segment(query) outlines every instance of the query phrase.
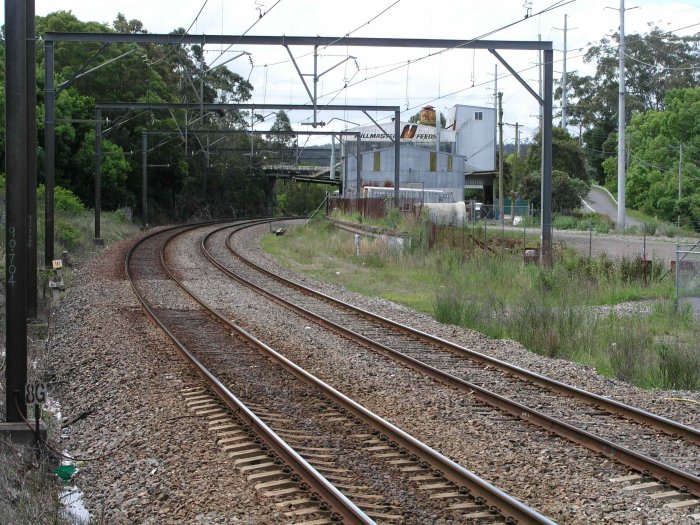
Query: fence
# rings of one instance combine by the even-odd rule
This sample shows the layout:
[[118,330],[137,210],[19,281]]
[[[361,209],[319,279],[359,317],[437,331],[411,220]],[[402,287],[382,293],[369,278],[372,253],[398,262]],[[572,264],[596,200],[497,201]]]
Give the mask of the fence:
[[700,241],[693,244],[680,244],[676,245],[675,275],[675,280],[676,296],[680,302],[689,302],[700,306]]
[[[358,213],[363,217],[373,218],[377,219],[386,217],[393,204],[393,198],[386,198],[382,197],[374,198],[352,198],[333,196],[328,200],[328,212],[336,210],[346,213]],[[399,208],[402,214],[412,215],[416,217],[420,215],[423,207],[423,200],[412,198],[401,198],[399,202]]]

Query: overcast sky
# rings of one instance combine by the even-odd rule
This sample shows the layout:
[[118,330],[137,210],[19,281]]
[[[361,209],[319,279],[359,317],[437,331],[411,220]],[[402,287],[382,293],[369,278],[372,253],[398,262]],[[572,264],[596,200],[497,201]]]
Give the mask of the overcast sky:
[[[146,2],[142,0],[36,0],[36,11],[39,16],[58,10],[70,10],[80,19],[111,23],[119,12],[142,21],[149,33],[167,33],[178,27],[191,28],[191,34],[240,34],[249,29],[248,35],[341,36],[351,32],[354,37],[387,37],[471,39],[515,22],[520,22],[485,38],[510,40],[552,40],[555,50],[555,77],[561,76],[564,16],[568,15],[568,71],[590,72],[592,66],[583,63],[581,56],[587,45],[617,31],[619,26],[619,2],[615,0],[532,0],[492,0],[488,2],[449,0],[243,0],[177,0]],[[403,119],[407,119],[427,103],[442,111],[456,104],[493,106],[495,58],[486,51],[457,49],[415,62],[435,50],[328,47],[319,51],[319,72],[345,60],[343,64],[322,76],[319,82],[320,103],[401,105]],[[251,81],[254,86],[254,102],[308,104],[308,97],[284,48],[256,46],[247,49],[253,56],[237,58],[229,67]],[[626,33],[646,32],[649,22],[680,35],[700,33],[700,0],[627,0],[626,7],[639,7],[626,12]],[[537,124],[538,105],[500,64],[498,91],[503,91],[504,121],[524,124],[526,136],[530,136]],[[503,51],[502,55],[518,71],[530,68],[520,74],[537,90],[537,56],[535,52]],[[220,57],[222,46],[207,46],[207,61],[217,64],[244,50],[238,45]],[[311,47],[291,48],[303,73],[312,73]],[[328,121],[334,117],[364,124],[370,121],[364,114],[332,113],[325,110],[318,119]],[[297,130],[309,117],[309,113],[293,112],[289,116]],[[325,128],[337,130],[352,125],[336,120]],[[544,14],[536,14],[556,4],[565,4]],[[527,9],[523,4],[531,4],[531,17],[524,19]],[[512,140],[512,127],[505,130],[507,139]],[[377,114],[374,118],[386,120],[389,115]]]

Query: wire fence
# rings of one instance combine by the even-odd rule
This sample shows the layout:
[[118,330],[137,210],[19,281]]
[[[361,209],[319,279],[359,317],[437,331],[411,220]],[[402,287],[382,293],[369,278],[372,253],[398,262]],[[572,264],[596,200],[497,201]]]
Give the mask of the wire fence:
[[676,258],[674,262],[675,272],[675,282],[676,296],[680,302],[690,302],[700,306],[700,241],[692,244],[676,244]]

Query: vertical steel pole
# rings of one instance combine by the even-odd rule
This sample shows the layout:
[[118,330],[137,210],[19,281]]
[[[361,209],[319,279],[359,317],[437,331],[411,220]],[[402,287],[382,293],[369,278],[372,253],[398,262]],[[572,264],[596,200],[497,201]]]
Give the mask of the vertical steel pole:
[[36,318],[37,314],[37,202],[36,198],[37,182],[37,154],[36,99],[36,64],[35,11],[34,0],[26,1],[26,64],[27,100],[27,137],[26,141],[27,157],[27,212],[28,216],[27,229],[27,316],[31,319]]
[[148,222],[147,217],[147,165],[148,153],[147,134],[144,132],[142,132],[142,214],[143,226],[147,227]]
[[[360,150],[361,144],[361,135],[358,133],[356,141],[356,184],[356,197],[358,200],[361,196],[361,164],[362,158]],[[359,205],[359,199],[358,201],[358,207]]]
[[314,63],[313,82],[313,128],[317,128],[318,101],[317,90],[319,76],[318,75],[318,46],[315,44],[313,54]]
[[330,163],[329,180],[335,180],[335,165],[336,161],[335,146],[335,135],[331,135],[331,147],[332,145]]
[[567,52],[567,33],[568,29],[567,25],[568,21],[568,17],[565,13],[564,17],[563,40],[563,62],[562,85],[562,112],[561,127],[566,130],[567,128]]
[[101,210],[101,143],[102,136],[101,119],[101,110],[96,108],[95,113],[96,128],[95,126],[95,224],[94,228],[95,241],[98,242],[101,238],[101,226],[100,222]]
[[680,245],[676,243],[676,248],[675,281],[675,289],[676,307],[678,307],[680,299],[679,290],[679,283],[680,263],[680,259],[679,255]]
[[394,170],[394,195],[395,207],[399,208],[400,202],[400,123],[400,111],[396,110],[394,116],[394,159],[395,163]]
[[553,50],[544,50],[544,85],[543,132],[542,155],[543,167],[541,187],[541,262],[544,267],[552,268],[552,232],[551,211],[552,177],[552,110],[553,88]]
[[27,377],[27,283],[26,279],[27,269],[27,162],[26,136],[27,132],[26,39],[26,0],[5,0],[6,122],[6,217],[5,262],[6,318],[6,422],[20,422],[26,415],[26,407],[22,394]]
[[625,58],[625,41],[624,18],[625,9],[624,4],[624,0],[620,0],[620,20],[619,65],[618,130],[618,169],[617,173],[618,183],[618,200],[617,229],[621,230],[625,230],[626,213],[626,204],[625,187],[626,183],[625,148]]
[[44,69],[45,75],[45,113],[44,117],[45,127],[45,229],[44,266],[51,269],[54,256],[54,197],[55,175],[55,101],[54,78],[54,41],[46,40],[45,45],[45,65]]
[[498,133],[499,137],[498,146],[498,187],[499,205],[498,209],[499,215],[499,220],[501,227],[504,227],[504,216],[505,212],[504,205],[504,176],[503,169],[504,171],[503,158],[504,154],[503,133],[503,120],[502,97],[503,94],[499,91],[498,96]]

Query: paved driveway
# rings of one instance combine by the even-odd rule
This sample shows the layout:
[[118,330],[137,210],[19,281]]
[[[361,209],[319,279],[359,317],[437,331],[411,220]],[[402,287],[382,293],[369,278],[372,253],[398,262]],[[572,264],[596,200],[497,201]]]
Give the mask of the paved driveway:
[[[593,186],[589,194],[584,200],[584,205],[587,211],[592,210],[607,216],[617,224],[617,219],[618,207],[617,202],[606,190]],[[625,219],[626,226],[642,226],[644,222],[633,218],[626,214]]]

